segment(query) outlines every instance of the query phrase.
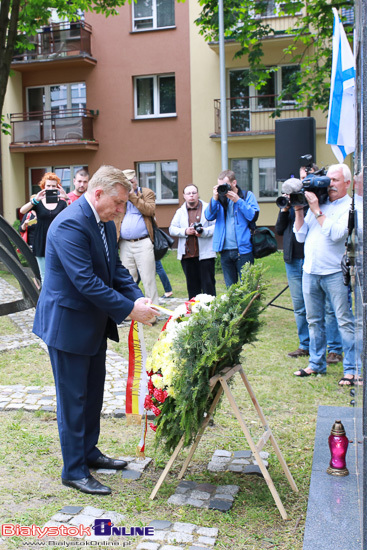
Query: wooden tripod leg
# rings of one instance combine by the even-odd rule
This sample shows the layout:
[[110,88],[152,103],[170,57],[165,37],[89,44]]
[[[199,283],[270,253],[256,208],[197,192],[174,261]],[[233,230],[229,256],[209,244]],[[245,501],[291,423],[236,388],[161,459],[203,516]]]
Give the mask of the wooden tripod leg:
[[223,392],[222,386],[220,384],[218,391],[210,408],[207,415],[204,420],[194,442],[191,447],[188,455],[186,459],[178,476],[178,479],[182,479],[183,476],[193,456],[196,449],[207,426],[210,420],[211,416],[214,411]]
[[271,432],[270,440],[276,454],[284,472],[287,478],[292,489],[296,492],[298,492],[298,488],[294,480],[285,460],[283,456],[275,438]]
[[184,437],[183,435],[179,443],[170,458],[168,462],[152,492],[149,498],[152,500],[154,499],[158,491],[166,477],[173,464],[174,461],[177,457],[179,453],[182,448],[184,441]]
[[247,377],[242,368],[241,368],[239,372],[249,394],[260,419],[265,430],[271,434],[269,438],[279,461],[292,489],[296,492],[298,492],[297,486],[292,476],[284,458],[282,454],[275,438],[271,430],[268,425],[267,421],[264,415],[261,407],[247,378]]
[[273,497],[276,504],[281,515],[284,520],[288,519],[287,514],[272,480],[268,471],[266,468],[254,442],[248,429],[242,417],[241,413],[229,388],[226,380],[220,378],[220,381],[226,394],[237,419],[244,434],[249,444],[251,450],[255,457],[257,463]]

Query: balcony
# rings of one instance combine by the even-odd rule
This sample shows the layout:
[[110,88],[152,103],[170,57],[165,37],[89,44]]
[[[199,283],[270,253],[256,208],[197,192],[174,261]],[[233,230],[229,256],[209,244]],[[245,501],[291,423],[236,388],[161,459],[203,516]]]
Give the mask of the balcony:
[[[284,100],[279,104],[277,95],[259,95],[257,96],[247,96],[227,98],[226,102],[228,121],[228,134],[231,136],[241,136],[270,135],[275,133],[275,120],[280,119],[301,118],[309,115],[296,109],[298,106],[294,100]],[[215,124],[215,128],[214,133],[210,137],[214,138],[219,137],[221,130],[221,102],[218,98],[214,100]]]
[[28,43],[32,44],[32,47],[21,53],[14,55],[12,61],[12,68],[22,72],[34,69],[34,64],[37,63],[37,70],[44,65],[45,70],[55,63],[70,66],[82,66],[86,64],[96,65],[96,60],[92,57],[91,50],[91,41],[92,27],[87,23],[83,21],[72,22],[54,23],[49,26],[45,26],[34,36],[27,37]]
[[12,130],[12,140],[9,147],[11,152],[37,152],[55,150],[67,150],[86,149],[97,150],[99,143],[94,139],[93,132],[93,128],[94,112],[83,108],[75,108],[73,109],[66,109],[60,112],[46,111],[10,114],[10,119]]

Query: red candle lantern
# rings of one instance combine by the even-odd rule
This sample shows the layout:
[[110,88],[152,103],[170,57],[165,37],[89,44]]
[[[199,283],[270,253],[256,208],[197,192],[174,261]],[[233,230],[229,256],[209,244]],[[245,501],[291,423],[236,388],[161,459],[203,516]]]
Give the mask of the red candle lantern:
[[330,464],[326,471],[329,474],[337,476],[345,476],[350,474],[346,466],[346,455],[349,441],[345,433],[344,426],[340,420],[336,420],[332,428],[328,439],[331,456]]

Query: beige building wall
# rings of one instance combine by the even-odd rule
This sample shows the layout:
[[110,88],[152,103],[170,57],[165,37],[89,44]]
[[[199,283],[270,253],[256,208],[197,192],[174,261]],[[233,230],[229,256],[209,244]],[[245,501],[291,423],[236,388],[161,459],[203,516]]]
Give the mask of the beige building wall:
[[200,13],[200,6],[197,0],[189,0],[190,14],[190,60],[191,82],[191,115],[193,183],[197,185],[202,199],[208,201],[212,195],[212,188],[216,183],[217,174],[221,171],[221,155],[220,144],[210,139],[209,135],[214,131],[214,99],[219,98],[220,94],[219,69],[219,57],[208,45],[199,33],[199,28],[193,23]]
[[[12,155],[9,154],[9,145],[11,141],[11,136],[1,134],[1,159],[3,183],[4,215],[5,219],[12,225],[16,218],[16,209],[24,204],[25,200],[24,175],[24,154]],[[22,112],[22,87],[21,74],[15,73],[9,78],[3,111],[5,118],[5,122],[9,123],[8,114],[13,113]]]
[[[199,33],[199,29],[194,23],[200,12],[200,7],[196,0],[190,0],[191,88],[192,112],[192,157],[194,182],[200,189],[201,197],[205,200],[209,200],[212,194],[212,187],[217,183],[217,176],[221,169],[221,143],[219,137],[209,138],[210,134],[214,134],[214,99],[220,99],[220,89],[219,46],[207,43]],[[275,134],[266,135],[233,137],[228,136],[228,158],[254,158],[275,157]],[[330,146],[325,144],[326,130],[326,115],[319,110],[310,114],[316,119],[316,161],[320,166],[327,166],[336,162]],[[264,62],[269,65],[279,65],[288,63],[282,51],[289,42],[289,38],[264,39]],[[278,209],[274,200],[258,198],[260,213],[258,224],[271,226],[275,224],[278,214]],[[243,68],[248,67],[247,57],[233,59],[238,47],[235,43],[229,43],[225,45],[226,67],[226,75],[228,79],[228,69]],[[228,80],[227,82],[227,97],[229,97]],[[306,112],[299,116],[308,116]],[[282,17],[284,26],[286,21]]]

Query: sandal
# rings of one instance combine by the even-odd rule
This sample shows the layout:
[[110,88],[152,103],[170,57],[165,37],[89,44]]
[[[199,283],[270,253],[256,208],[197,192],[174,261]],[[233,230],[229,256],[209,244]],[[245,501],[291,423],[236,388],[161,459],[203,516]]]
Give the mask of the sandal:
[[299,369],[297,372],[301,373],[299,374],[294,373],[295,376],[302,377],[307,377],[312,375],[317,373],[313,372],[313,371],[309,373],[307,371],[303,369]]
[[[354,376],[351,378],[344,377],[339,380],[338,385],[342,387],[344,386],[349,387],[350,387],[354,386],[355,378]],[[347,382],[342,384],[341,383],[341,382]]]

